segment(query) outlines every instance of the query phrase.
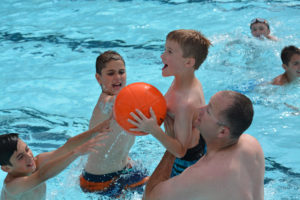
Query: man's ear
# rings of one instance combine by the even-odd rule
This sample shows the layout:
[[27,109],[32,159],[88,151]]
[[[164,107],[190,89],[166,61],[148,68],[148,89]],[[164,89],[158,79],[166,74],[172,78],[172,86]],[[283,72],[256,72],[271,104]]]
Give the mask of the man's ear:
[[186,58],[185,66],[188,67],[194,67],[195,65],[195,58],[189,57],[190,58]]
[[219,130],[219,135],[218,136],[219,138],[230,137],[230,128],[226,126],[221,126]]
[[7,173],[11,171],[11,166],[7,165],[2,165],[4,166],[1,166],[2,171],[7,172]]

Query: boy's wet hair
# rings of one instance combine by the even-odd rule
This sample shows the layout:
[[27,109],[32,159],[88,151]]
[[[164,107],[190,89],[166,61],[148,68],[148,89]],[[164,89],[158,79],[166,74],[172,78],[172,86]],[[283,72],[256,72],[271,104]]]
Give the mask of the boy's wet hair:
[[281,59],[283,64],[288,65],[288,62],[289,64],[291,57],[295,54],[299,54],[300,56],[300,49],[292,45],[290,46],[284,47],[281,52]]
[[17,151],[17,147],[18,141],[19,138],[17,133],[10,133],[8,134],[0,135],[0,164],[1,166],[6,165],[12,165],[9,160],[14,152]]
[[266,25],[269,30],[270,30],[270,28],[269,24],[267,20],[262,18],[256,18],[252,20],[251,19],[250,29],[252,29],[252,25],[256,24],[257,23],[262,23]]
[[114,61],[121,60],[124,64],[125,66],[125,62],[121,55],[114,51],[105,51],[105,52],[99,55],[96,60],[96,73],[100,74],[101,76],[102,69],[104,69],[105,68],[107,63],[113,60]]
[[183,52],[183,57],[186,58],[191,57],[195,59],[195,63],[194,68],[196,71],[204,61],[206,58],[208,54],[208,49],[211,44],[211,42],[204,36],[199,32],[195,30],[191,30],[182,29],[178,30],[174,30],[168,34],[166,39],[169,40],[177,42],[180,46]]

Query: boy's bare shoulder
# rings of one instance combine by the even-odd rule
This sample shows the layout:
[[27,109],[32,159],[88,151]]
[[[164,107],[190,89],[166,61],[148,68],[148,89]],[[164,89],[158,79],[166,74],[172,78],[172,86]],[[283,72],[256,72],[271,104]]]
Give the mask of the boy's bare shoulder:
[[199,106],[201,106],[205,105],[204,93],[202,87],[201,83],[199,81],[199,86],[195,88],[193,88],[193,90],[191,92],[190,97],[191,95],[190,102],[191,106],[193,106],[195,108],[199,108]]
[[104,96],[101,94],[98,101],[93,110],[92,116],[91,116],[89,128],[93,128],[93,127],[107,119],[111,116],[114,102],[114,96],[109,96],[111,97]]
[[285,74],[282,74],[278,76],[273,79],[271,83],[273,85],[284,85],[287,81],[284,75]]
[[202,89],[203,88],[199,89],[194,88],[184,94],[180,99],[180,101],[176,101],[176,104],[177,110],[182,111],[190,112],[193,111],[201,106],[205,105],[204,95]]

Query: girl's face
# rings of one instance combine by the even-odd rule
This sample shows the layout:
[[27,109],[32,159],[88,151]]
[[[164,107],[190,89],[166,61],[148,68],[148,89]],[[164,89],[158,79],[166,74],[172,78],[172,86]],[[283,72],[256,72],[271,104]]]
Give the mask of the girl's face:
[[270,30],[269,30],[267,25],[265,23],[261,23],[260,22],[253,24],[251,27],[251,32],[254,37],[259,37],[263,36],[267,37],[270,33]]
[[126,84],[126,73],[125,66],[122,60],[112,60],[107,63],[105,68],[102,69],[101,74],[96,73],[96,78],[102,89],[102,92],[107,94],[110,95],[116,95]]

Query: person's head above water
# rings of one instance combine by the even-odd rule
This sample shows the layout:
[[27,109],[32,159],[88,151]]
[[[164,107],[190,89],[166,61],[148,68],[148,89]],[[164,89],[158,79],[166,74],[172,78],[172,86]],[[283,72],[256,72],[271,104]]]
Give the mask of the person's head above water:
[[270,35],[270,26],[267,20],[262,18],[256,18],[252,20],[251,21],[250,26],[251,34],[255,37],[259,38],[266,37],[267,39],[276,40],[278,40],[275,37]]
[[244,132],[251,125],[254,113],[252,103],[250,99],[246,96],[240,93],[233,91],[220,91],[214,95],[210,100],[209,104],[198,109],[198,118],[194,121],[193,126],[199,129],[206,142],[210,142],[210,140],[219,140],[218,135],[227,135],[227,139],[229,143],[233,142],[237,142],[239,138]]
[[106,51],[98,56],[96,60],[96,74],[95,76],[98,82],[102,89],[102,92],[108,95],[116,95],[126,84],[126,77],[125,62],[121,55],[118,53],[114,51]]
[[114,51],[105,51],[105,52],[99,55],[96,60],[96,73],[100,74],[100,75],[102,74],[102,70],[107,67],[107,64],[111,61],[122,61],[125,66],[125,62],[124,60],[120,54]]
[[36,164],[34,161],[34,157],[31,150],[29,148],[24,141],[20,140],[17,133],[8,133],[10,134],[5,134],[0,136],[0,161],[1,169],[6,172],[10,173],[16,176],[20,176],[21,175],[25,176],[30,174],[34,172],[36,169]]
[[284,73],[280,75],[273,79],[272,84],[275,85],[284,85],[292,82],[300,77],[300,49],[292,45],[291,46],[287,46],[282,49],[281,53],[282,67],[285,71]]
[[179,29],[180,30],[175,30],[168,33],[166,40],[169,41],[175,42],[179,45],[181,49],[183,54],[182,57],[185,58],[194,58],[195,60],[194,69],[197,70],[204,61],[206,58],[208,54],[208,49],[211,44],[211,42],[203,35],[199,32],[195,30]]
[[10,159],[14,152],[17,151],[17,147],[18,141],[19,139],[18,134],[12,133],[10,134],[8,134],[0,135],[0,165],[2,166],[6,165],[10,165],[11,167],[12,163],[10,161]]
[[[287,46],[283,48],[281,52],[281,56],[282,64],[288,66],[289,66],[292,59],[294,55],[298,55],[299,57],[300,53],[300,49],[292,45],[288,46]],[[299,66],[299,61],[298,64]]]
[[256,18],[252,20],[251,21],[250,27],[251,31],[251,32],[254,37],[261,37],[262,35],[266,36],[270,34],[270,27],[268,21],[262,18]]

